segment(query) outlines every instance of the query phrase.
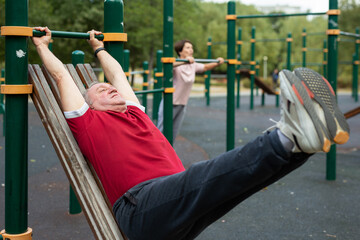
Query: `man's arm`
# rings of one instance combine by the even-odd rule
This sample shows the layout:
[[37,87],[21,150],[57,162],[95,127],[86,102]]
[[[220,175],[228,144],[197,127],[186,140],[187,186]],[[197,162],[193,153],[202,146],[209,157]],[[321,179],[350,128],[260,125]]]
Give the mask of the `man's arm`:
[[[140,104],[139,101],[131,87],[121,66],[108,52],[104,51],[97,52],[97,58],[99,59],[107,80],[116,88],[119,93],[125,100],[129,100],[134,102]],[[89,43],[94,51],[99,48],[104,47],[104,43],[100,41],[93,36],[97,35],[102,33],[97,31],[91,30],[93,31],[89,31],[90,37]]]
[[46,32],[46,35],[41,37],[33,37],[32,40],[41,59],[43,63],[49,72],[56,82],[60,93],[61,103],[63,111],[72,111],[80,109],[83,105],[85,101],[80,91],[77,87],[68,71],[65,68],[62,62],[49,50],[48,46],[51,39],[51,31],[46,27],[37,27],[34,29]]
[[216,63],[212,63],[204,64],[204,71],[208,71],[222,64],[223,62],[224,64],[224,59],[220,57],[216,59],[219,61]]

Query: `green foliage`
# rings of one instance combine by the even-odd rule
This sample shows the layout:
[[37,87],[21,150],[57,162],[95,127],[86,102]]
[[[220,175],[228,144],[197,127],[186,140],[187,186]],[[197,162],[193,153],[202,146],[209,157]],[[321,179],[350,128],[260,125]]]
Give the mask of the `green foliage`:
[[[207,41],[210,36],[213,43],[226,43],[227,31],[227,23],[225,19],[227,12],[227,3],[204,2],[200,0],[174,0],[174,42],[183,39],[188,39],[193,42],[195,51],[194,56],[198,58],[207,58]],[[128,36],[128,41],[125,45],[125,49],[130,49],[130,64],[133,69],[141,67],[143,61],[148,61],[150,69],[155,65],[156,51],[163,48],[163,0],[124,0],[124,29]],[[271,18],[259,18],[241,19],[236,22],[236,28],[242,27],[242,61],[250,61],[250,50],[251,28],[256,26],[256,39],[286,39],[289,32],[292,32],[292,62],[302,62],[302,32],[305,27],[308,34],[307,39],[307,49],[322,49],[326,35],[309,35],[315,32],[325,32],[327,28],[327,16],[320,16],[311,18],[303,17]],[[93,29],[103,30],[103,0],[30,0],[29,5],[29,26],[47,26],[52,30],[83,32]],[[287,46],[286,41],[276,41],[266,42],[256,41],[256,58],[262,67],[264,55],[268,57],[268,74],[275,68],[282,68],[286,66]],[[94,62],[93,53],[85,40],[54,39],[53,48],[54,53],[65,62],[71,62],[71,52],[78,49],[85,52],[85,62]],[[340,0],[341,15],[339,17],[340,30],[354,33],[360,19],[359,11],[360,7],[358,0]],[[354,44],[347,42],[339,42],[339,61],[351,61],[354,50]],[[236,14],[241,15],[261,14],[252,6],[245,5],[236,0]],[[222,57],[226,58],[227,48],[225,44],[212,44],[212,58]],[[319,51],[307,51],[307,62],[319,63],[323,62],[323,54]],[[346,81],[347,76],[351,75],[351,67],[345,67],[339,66],[339,76]],[[35,63],[40,62],[33,46],[29,43],[29,61]],[[0,0],[0,26],[5,25],[5,0]],[[0,38],[0,66],[4,67],[4,38]],[[215,70],[225,71],[227,65],[223,65]],[[261,66],[260,77],[264,74]]]

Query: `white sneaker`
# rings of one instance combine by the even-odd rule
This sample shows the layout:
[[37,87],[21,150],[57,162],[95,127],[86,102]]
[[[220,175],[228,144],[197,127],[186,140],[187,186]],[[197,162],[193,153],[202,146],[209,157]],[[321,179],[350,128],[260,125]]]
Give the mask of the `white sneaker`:
[[291,152],[300,152],[313,153],[322,151],[328,152],[332,143],[335,142],[341,144],[347,142],[349,135],[349,128],[343,115],[340,111],[337,105],[335,95],[329,83],[322,76],[310,69],[304,68],[297,68],[293,73],[287,70],[281,71],[279,75],[280,79],[280,85],[282,102],[281,111],[281,119],[276,125],[284,135],[290,139],[295,144]]

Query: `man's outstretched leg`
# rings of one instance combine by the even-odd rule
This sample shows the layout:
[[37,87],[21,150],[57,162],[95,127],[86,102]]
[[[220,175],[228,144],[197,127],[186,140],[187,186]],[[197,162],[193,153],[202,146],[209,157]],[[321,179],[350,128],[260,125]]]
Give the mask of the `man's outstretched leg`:
[[[178,174],[155,179],[130,189],[114,206],[114,212],[122,229],[132,240],[137,239],[193,239],[204,229],[245,199],[303,164],[311,154],[329,150],[330,144],[334,142],[343,143],[347,141],[349,134],[349,130],[346,121],[342,119],[329,83],[311,70],[298,69],[293,73],[289,71],[283,71],[280,75],[280,83],[282,100],[281,119],[276,125],[274,131],[264,134],[242,148],[238,148],[223,154],[213,160],[201,162],[193,165],[186,171]],[[329,98],[332,103],[327,104]]]

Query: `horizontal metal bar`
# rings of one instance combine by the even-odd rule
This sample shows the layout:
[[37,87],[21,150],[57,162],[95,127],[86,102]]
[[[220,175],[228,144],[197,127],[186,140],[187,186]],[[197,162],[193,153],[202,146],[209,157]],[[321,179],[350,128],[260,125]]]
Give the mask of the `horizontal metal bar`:
[[300,16],[318,15],[324,15],[328,13],[326,12],[318,12],[316,13],[302,13],[286,14],[278,13],[263,15],[239,15],[238,14],[237,19],[252,18],[258,18],[275,17],[283,17]]
[[[220,61],[216,59],[194,59],[195,62],[204,63],[217,63]],[[185,59],[181,59],[177,58],[176,61],[177,62],[189,62],[189,60]],[[229,61],[227,60],[223,61],[226,63]]]
[[349,38],[351,39],[347,38],[338,38],[339,40],[338,41],[342,42],[346,42],[355,43],[356,41],[356,39]]
[[[51,33],[52,37],[57,38],[65,38],[82,39],[90,39],[90,34],[88,33],[75,32],[57,31],[51,31]],[[33,30],[33,36],[38,37],[44,36],[45,34],[46,33],[41,31],[35,30]],[[95,38],[99,39],[97,40],[102,40],[104,39],[104,35],[102,34],[100,35],[95,35]]]
[[135,93],[136,95],[143,94],[159,93],[160,93],[164,92],[164,88],[159,88],[161,89],[146,90],[140,91],[136,91]]
[[348,65],[352,65],[354,63],[351,61],[339,61],[338,64]]
[[[306,66],[322,66],[325,64],[321,63],[306,63]],[[296,62],[291,64],[293,66],[298,66],[303,64],[299,62]]]
[[325,30],[324,32],[316,32],[306,33],[307,36],[324,35],[326,35],[326,34]]
[[256,39],[256,42],[275,42],[286,41],[286,38],[283,38],[279,39]]
[[348,32],[340,31],[340,35],[352,37],[360,38],[360,34],[350,33]]
[[131,75],[140,74],[142,74],[146,71],[142,70],[138,70],[140,71],[134,71],[130,72]]
[[325,50],[322,48],[307,48],[307,51],[318,52],[322,52]]

